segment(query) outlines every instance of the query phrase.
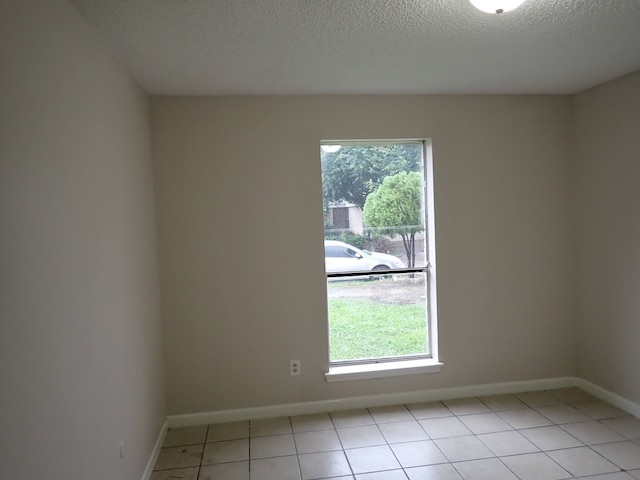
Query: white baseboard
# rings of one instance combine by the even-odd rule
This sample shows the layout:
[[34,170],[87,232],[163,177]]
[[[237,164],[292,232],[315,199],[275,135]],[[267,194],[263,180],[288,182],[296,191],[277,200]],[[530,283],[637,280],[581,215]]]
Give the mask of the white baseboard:
[[593,383],[581,378],[577,378],[576,386],[622,410],[627,412],[636,417],[640,418],[640,405],[629,400],[617,394],[603,388]]
[[165,438],[167,432],[168,426],[168,420],[164,421],[157,439],[148,461],[141,480],[150,480],[151,476]]
[[295,403],[238,409],[167,416],[169,428],[176,428],[272,417],[319,413],[360,408],[443,400],[448,399],[543,390],[575,386],[578,379],[573,377],[552,378],[455,387],[433,389],[409,392],[403,392],[344,398],[340,399]]

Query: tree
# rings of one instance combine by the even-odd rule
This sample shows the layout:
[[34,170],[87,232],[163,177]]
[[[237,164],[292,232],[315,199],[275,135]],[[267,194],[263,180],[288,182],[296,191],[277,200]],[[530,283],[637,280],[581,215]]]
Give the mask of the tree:
[[368,195],[364,204],[363,219],[368,227],[376,228],[381,232],[391,235],[400,235],[403,241],[409,268],[415,268],[415,234],[424,230],[422,210],[422,182],[421,175],[417,172],[402,172],[385,178],[380,186]]
[[420,171],[422,164],[422,146],[418,144],[391,144],[370,146],[358,145],[344,145],[335,153],[321,152],[321,157],[324,201],[326,207],[331,203],[343,201],[355,204],[363,210],[367,196],[380,185],[385,177],[404,171]]

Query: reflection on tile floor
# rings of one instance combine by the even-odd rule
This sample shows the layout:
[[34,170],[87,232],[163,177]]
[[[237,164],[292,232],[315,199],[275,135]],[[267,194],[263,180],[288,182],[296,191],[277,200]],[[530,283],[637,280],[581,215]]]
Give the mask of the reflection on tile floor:
[[298,416],[255,420],[169,430],[150,480],[315,480],[326,479],[357,480],[549,480],[576,479],[605,480],[640,480],[640,420],[576,388],[451,400]]

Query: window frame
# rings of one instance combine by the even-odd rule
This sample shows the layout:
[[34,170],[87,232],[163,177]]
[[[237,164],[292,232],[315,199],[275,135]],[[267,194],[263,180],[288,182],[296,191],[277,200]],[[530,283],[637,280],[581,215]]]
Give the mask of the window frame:
[[[399,269],[395,267],[384,273],[394,274],[423,273],[425,277],[425,302],[427,329],[427,343],[428,353],[422,354],[371,358],[350,360],[331,361],[330,344],[327,352],[328,356],[326,379],[329,382],[422,373],[439,372],[443,364],[439,360],[437,318],[437,303],[435,257],[435,216],[432,143],[430,139],[356,140],[342,140],[322,140],[319,145],[337,145],[362,146],[418,144],[422,146],[423,190],[424,203],[422,212],[425,229],[425,264],[421,267]],[[325,279],[363,276],[367,273],[360,272],[347,272],[325,273]],[[327,315],[327,336],[329,340],[329,319]],[[328,302],[328,291],[326,296]]]

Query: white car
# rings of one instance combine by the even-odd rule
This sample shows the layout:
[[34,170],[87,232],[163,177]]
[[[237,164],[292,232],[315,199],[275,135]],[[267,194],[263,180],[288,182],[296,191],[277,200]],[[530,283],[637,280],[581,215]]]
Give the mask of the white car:
[[392,255],[364,250],[340,241],[325,240],[324,244],[325,250],[325,265],[326,273],[361,272],[378,272],[391,269],[400,268],[407,268],[401,259]]

